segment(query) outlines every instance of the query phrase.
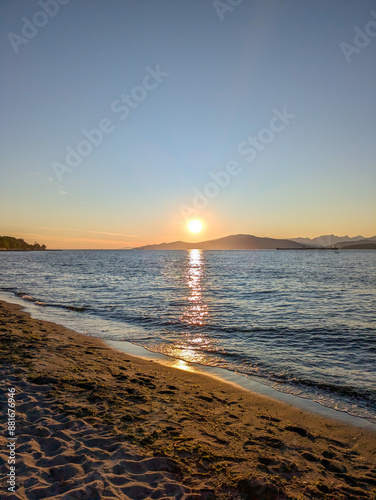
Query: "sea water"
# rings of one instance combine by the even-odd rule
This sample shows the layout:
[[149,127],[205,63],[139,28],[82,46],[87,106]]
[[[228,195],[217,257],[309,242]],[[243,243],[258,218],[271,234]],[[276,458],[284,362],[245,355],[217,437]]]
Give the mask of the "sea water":
[[223,368],[262,382],[280,391],[312,399],[324,405],[376,422],[376,328],[375,319],[376,303],[375,276],[376,252],[363,250],[333,251],[200,251],[106,251],[0,252],[1,288],[3,298],[16,295],[38,310],[38,316],[105,340],[126,341],[186,362]]

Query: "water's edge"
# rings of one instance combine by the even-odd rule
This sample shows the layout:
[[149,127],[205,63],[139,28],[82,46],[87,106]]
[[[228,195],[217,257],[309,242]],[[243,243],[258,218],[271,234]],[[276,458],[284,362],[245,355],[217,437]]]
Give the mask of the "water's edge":
[[[321,405],[320,403],[307,398],[288,393],[278,391],[272,387],[252,379],[247,376],[221,368],[206,366],[188,362],[182,362],[178,359],[163,354],[150,351],[140,346],[127,341],[114,341],[96,337],[111,348],[120,352],[146,359],[152,360],[171,367],[193,371],[199,374],[207,375],[238,386],[251,392],[259,394],[290,405],[301,410],[323,416],[345,424],[365,429],[366,430],[376,432],[376,425],[364,418],[354,416],[344,411],[341,411]],[[45,316],[41,313],[37,306],[32,303],[27,303],[18,297],[14,297],[4,292],[0,292],[0,300],[21,306],[23,311],[28,313],[35,319],[46,320]],[[73,330],[81,334],[83,333],[70,325],[60,323],[60,325]],[[47,321],[57,322],[52,319]],[[183,367],[180,363],[184,363]]]

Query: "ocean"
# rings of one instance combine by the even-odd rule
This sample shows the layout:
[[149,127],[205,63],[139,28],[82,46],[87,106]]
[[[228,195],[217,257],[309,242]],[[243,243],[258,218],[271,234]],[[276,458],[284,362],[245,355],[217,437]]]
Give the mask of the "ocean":
[[78,331],[107,340],[126,341],[186,362],[222,368],[238,373],[284,392],[311,399],[327,407],[337,409],[376,423],[376,299],[375,276],[376,252],[363,250],[331,251],[200,251],[78,251],[0,252],[1,283],[0,290],[2,299],[16,296],[32,309],[34,316],[59,323]]

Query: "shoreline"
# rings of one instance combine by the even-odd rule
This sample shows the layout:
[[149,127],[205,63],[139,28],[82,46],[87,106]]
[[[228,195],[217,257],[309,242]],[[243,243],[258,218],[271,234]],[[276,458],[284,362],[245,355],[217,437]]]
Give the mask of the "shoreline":
[[[89,498],[101,498],[106,495],[121,499],[133,498],[232,499],[253,498],[258,495],[273,499],[296,498],[373,498],[376,491],[376,477],[374,466],[376,434],[304,411],[204,374],[184,371],[110,349],[102,340],[80,334],[54,323],[31,318],[20,306],[0,301],[0,339],[3,381],[16,387],[17,415],[17,479],[19,488],[15,498],[68,498],[73,491],[91,492]],[[6,461],[5,422],[2,426],[0,456]]]
[[[173,366],[183,369],[187,369],[218,378],[224,382],[228,382],[236,385],[255,393],[266,396],[291,405],[308,412],[318,414],[338,421],[344,423],[376,432],[376,423],[362,416],[352,414],[345,410],[340,409],[325,405],[307,396],[282,391],[254,377],[250,377],[225,368],[214,367],[197,363],[183,361],[177,358],[153,351],[151,351],[130,341],[114,340],[107,340],[95,335],[87,335],[91,338],[97,338],[111,348],[127,354],[147,359],[151,359],[167,366]],[[54,318],[50,319],[32,302],[28,302],[17,296],[10,296],[3,291],[0,294],[0,301],[18,305],[25,311],[30,314],[32,318],[55,322]],[[58,322],[57,324],[74,331],[79,334],[87,334],[82,333],[72,325],[65,324]]]
[[339,410],[326,406],[307,397],[300,396],[290,393],[279,391],[273,387],[236,372],[227,369],[202,365],[198,363],[188,362],[146,349],[131,342],[127,341],[115,341],[103,340],[103,342],[111,348],[129,355],[140,357],[146,359],[151,359],[163,365],[172,367],[186,371],[190,371],[217,379],[222,382],[232,384],[253,393],[290,405],[298,410],[303,410],[309,413],[317,414],[345,424],[376,432],[376,424],[364,418],[355,416],[345,411]]

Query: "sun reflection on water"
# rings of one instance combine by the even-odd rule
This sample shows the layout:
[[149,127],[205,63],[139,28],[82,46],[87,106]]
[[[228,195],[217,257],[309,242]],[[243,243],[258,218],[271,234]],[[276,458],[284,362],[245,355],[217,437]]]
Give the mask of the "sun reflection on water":
[[204,363],[206,357],[203,352],[199,350],[191,349],[189,346],[189,340],[185,341],[175,345],[165,345],[163,351],[164,354],[171,356],[180,360],[185,361],[191,363]]
[[[216,357],[212,355],[216,352],[216,341],[205,332],[205,326],[207,323],[209,316],[208,306],[205,302],[203,291],[204,291],[205,262],[203,251],[196,249],[191,249],[187,255],[186,268],[184,272],[184,278],[186,289],[185,303],[179,320],[187,325],[187,329],[180,334],[180,338],[170,343],[164,343],[158,346],[158,350],[168,356],[176,358],[171,366],[188,371],[195,371],[191,363],[215,366],[218,361]],[[213,354],[208,356],[208,351]]]
[[195,372],[196,370],[189,364],[185,361],[183,360],[177,359],[170,365],[171,367],[180,369],[186,371],[191,372]]
[[204,303],[202,295],[202,281],[204,270],[204,261],[202,251],[197,249],[192,249],[189,253],[186,275],[187,284],[190,294],[188,298],[190,304],[185,310],[181,320],[191,325],[197,325],[201,326],[205,324],[205,319],[208,314],[207,305]]

